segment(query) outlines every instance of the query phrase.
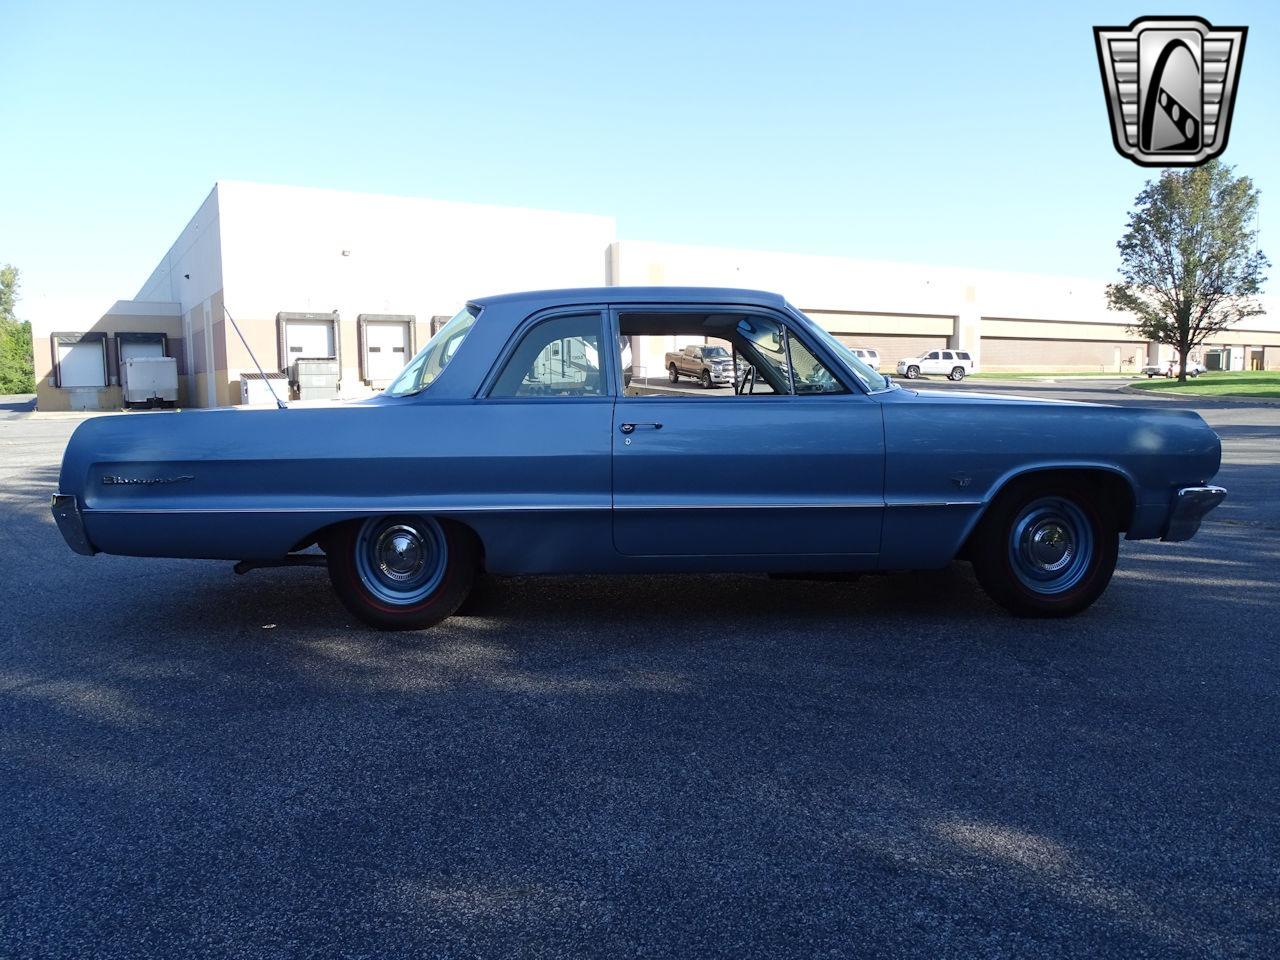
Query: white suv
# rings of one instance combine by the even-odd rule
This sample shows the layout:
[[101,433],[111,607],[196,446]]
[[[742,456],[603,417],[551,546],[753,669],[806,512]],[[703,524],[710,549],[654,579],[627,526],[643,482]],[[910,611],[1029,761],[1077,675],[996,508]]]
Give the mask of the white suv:
[[897,373],[909,379],[915,379],[922,375],[944,375],[955,382],[961,380],[967,375],[977,371],[970,352],[954,350],[934,350],[922,356],[900,360],[897,365]]
[[875,350],[870,348],[849,348],[852,353],[862,362],[873,370],[878,372],[880,361],[879,353]]

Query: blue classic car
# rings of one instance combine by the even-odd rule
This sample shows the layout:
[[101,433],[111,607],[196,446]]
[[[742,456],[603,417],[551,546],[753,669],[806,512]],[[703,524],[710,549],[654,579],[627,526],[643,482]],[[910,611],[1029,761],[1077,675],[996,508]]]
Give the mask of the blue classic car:
[[[324,561],[339,596],[354,615],[380,628],[422,628],[456,612],[479,574],[718,572],[812,574],[937,568],[966,559],[991,597],[1017,615],[1067,616],[1087,608],[1106,588],[1117,560],[1118,538],[1188,540],[1226,491],[1208,484],[1220,467],[1220,440],[1195,413],[903,389],[864,365],[849,350],[778,295],[744,289],[604,288],[504,295],[472,301],[437,333],[381,395],[358,402],[102,417],[80,424],[66,450],[53,511],[62,535],[77,553],[241,560],[239,567]],[[710,391],[668,382],[663,354],[686,343],[721,343],[751,375]]]

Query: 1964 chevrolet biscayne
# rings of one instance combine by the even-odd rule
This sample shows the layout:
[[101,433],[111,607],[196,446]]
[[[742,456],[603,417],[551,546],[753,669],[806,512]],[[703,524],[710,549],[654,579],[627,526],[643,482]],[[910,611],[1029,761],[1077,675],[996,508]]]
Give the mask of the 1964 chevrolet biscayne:
[[[1067,616],[1087,608],[1106,588],[1117,560],[1118,538],[1188,540],[1226,491],[1207,483],[1220,468],[1220,440],[1193,411],[1140,409],[899,388],[861,363],[843,345],[776,294],[744,290],[687,288],[603,288],[506,295],[472,301],[438,332],[383,394],[359,402],[102,417],[81,424],[67,447],[52,510],[65,540],[77,553],[242,560],[241,566],[322,560],[299,552],[320,545],[336,592],[354,615],[381,628],[421,628],[455,613],[479,574],[706,572],[821,573],[938,568],[964,558],[993,599],[1020,616]],[[631,365],[642,338],[660,337],[659,357],[678,336],[728,344],[740,375],[719,391],[684,390]]]

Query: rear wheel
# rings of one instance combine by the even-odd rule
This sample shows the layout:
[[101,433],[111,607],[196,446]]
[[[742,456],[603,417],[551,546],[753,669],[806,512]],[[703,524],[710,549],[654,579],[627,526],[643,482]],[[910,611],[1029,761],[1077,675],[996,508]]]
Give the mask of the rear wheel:
[[920,375],[920,368],[916,365],[909,365],[906,370],[906,377],[909,379],[917,379]]
[[676,365],[674,363],[669,366],[669,381],[674,384],[678,382],[679,376]]
[[957,382],[963,380],[965,376],[965,371],[963,367],[957,366],[950,371],[949,378],[950,379]]
[[453,614],[467,597],[476,576],[478,553],[475,541],[465,528],[426,516],[404,515],[372,518],[343,525],[330,537],[325,546],[331,582],[341,601],[354,616],[375,627],[394,630],[427,628]]
[[1089,493],[1073,486],[1021,486],[1001,494],[983,519],[971,545],[971,559],[977,579],[991,597],[1016,615],[1031,617],[1066,617],[1080,612],[1095,602],[1110,582],[1118,554],[1118,529]]

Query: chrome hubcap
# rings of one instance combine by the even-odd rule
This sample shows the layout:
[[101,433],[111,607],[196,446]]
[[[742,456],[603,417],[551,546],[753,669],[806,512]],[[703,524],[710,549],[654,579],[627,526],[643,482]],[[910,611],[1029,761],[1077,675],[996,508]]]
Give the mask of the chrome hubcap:
[[1093,560],[1095,546],[1092,526],[1087,516],[1073,501],[1059,497],[1046,497],[1031,502],[1019,514],[1012,527],[1009,543],[1009,562],[1013,573],[1024,586],[1038,594],[1051,595],[1065,592],[1077,586],[1085,576]]
[[1034,562],[1047,572],[1057,572],[1070,562],[1074,549],[1070,532],[1059,523],[1054,521],[1048,521],[1037,526],[1031,534],[1028,551]]
[[425,553],[422,539],[416,531],[406,526],[400,525],[384,531],[379,538],[376,550],[380,570],[387,577],[396,581],[405,581],[411,579],[422,567],[425,561]]
[[417,604],[429,596],[441,585],[448,562],[447,543],[443,530],[433,518],[372,518],[364,523],[356,540],[356,568],[363,585],[375,598],[386,604],[403,606]]

